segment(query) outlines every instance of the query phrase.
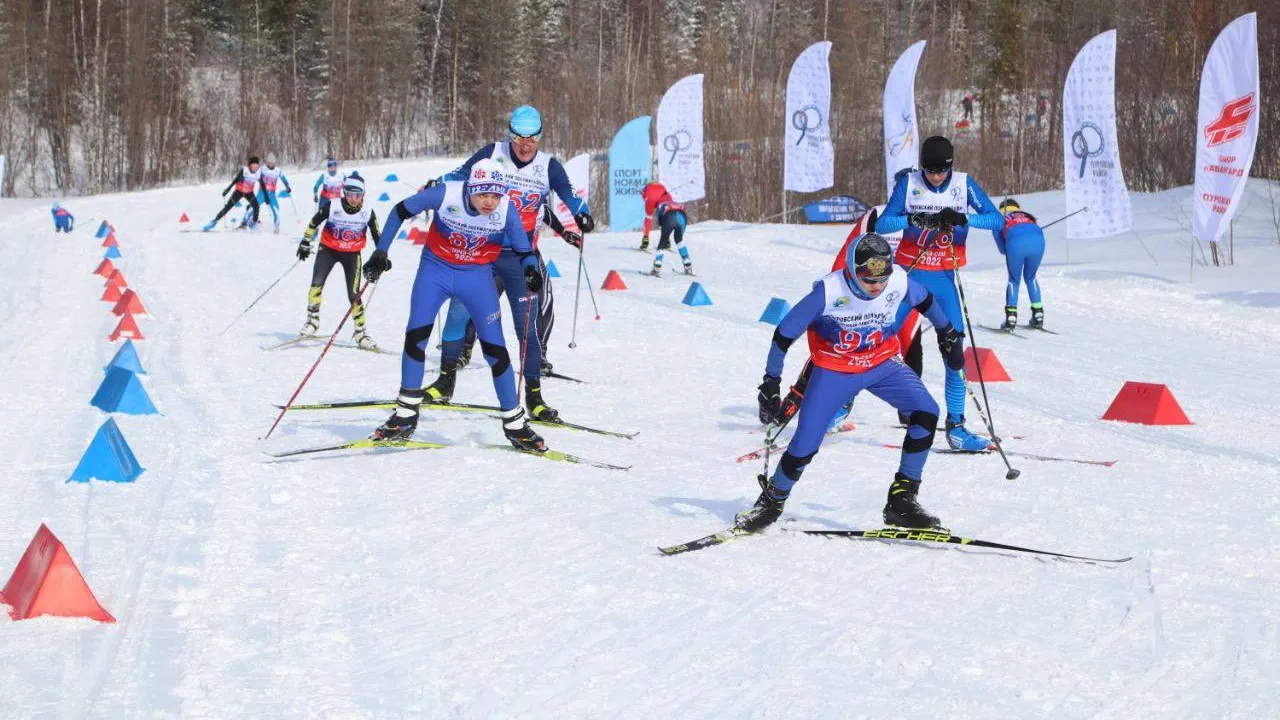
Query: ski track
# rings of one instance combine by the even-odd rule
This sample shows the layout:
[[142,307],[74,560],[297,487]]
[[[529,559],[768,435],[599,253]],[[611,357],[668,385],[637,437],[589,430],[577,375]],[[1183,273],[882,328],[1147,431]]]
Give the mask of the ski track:
[[[932,455],[921,500],[958,534],[1066,553],[1135,556],[1122,567],[1059,561],[983,549],[806,537],[782,529],[875,527],[899,454],[874,445],[901,440],[890,410],[869,396],[858,399],[854,435],[827,438],[776,529],[725,546],[664,558],[655,548],[719,530],[755,498],[758,464],[732,461],[759,438],[752,400],[773,328],[755,320],[771,296],[796,302],[827,269],[848,228],[698,222],[686,236],[699,277],[637,278],[653,257],[634,252],[638,232],[589,237],[586,263],[595,282],[616,268],[630,289],[596,292],[601,321],[582,291],[576,350],[569,350],[577,253],[552,237],[541,244],[565,275],[556,282],[558,322],[548,354],[558,370],[592,383],[545,382],[546,398],[571,421],[642,434],[633,441],[538,427],[553,448],[635,468],[622,474],[475,448],[501,440],[500,422],[483,413],[425,412],[417,437],[457,444],[451,449],[272,461],[261,452],[362,437],[386,411],[290,412],[269,441],[260,439],[320,350],[261,351],[268,338],[289,336],[302,321],[309,266],[294,271],[223,337],[216,334],[289,265],[303,221],[284,208],[281,235],[179,233],[173,219],[185,210],[197,223],[214,209],[215,185],[79,199],[72,211],[115,222],[123,256],[116,262],[151,314],[140,318],[143,383],[163,415],[116,418],[145,471],[135,484],[63,483],[105,416],[87,404],[117,346],[105,341],[116,320],[100,297],[98,221],[67,236],[51,235],[46,203],[7,199],[2,229],[11,246],[0,316],[13,341],[0,354],[11,375],[2,396],[9,492],[0,495],[0,568],[11,567],[42,520],[59,535],[117,625],[47,618],[0,626],[0,707],[12,718],[652,718],[1265,718],[1279,692],[1280,566],[1267,541],[1280,527],[1280,447],[1248,425],[1280,405],[1280,380],[1269,350],[1280,341],[1276,253],[1265,186],[1253,183],[1236,225],[1237,267],[1197,269],[1188,283],[1185,239],[1174,220],[1190,189],[1134,195],[1135,214],[1153,258],[1131,237],[1069,243],[1055,225],[1041,276],[1051,334],[1020,340],[983,334],[1015,381],[987,385],[998,432],[1027,435],[1018,450],[1120,462],[1111,469],[1013,459],[1023,476],[1005,482],[1000,459]],[[399,357],[330,351],[297,403],[394,395]],[[1168,383],[1194,426],[1149,427],[1098,420],[1125,380]],[[418,250],[401,241],[369,312],[370,333],[387,349],[400,346]],[[961,278],[974,324],[999,322],[1006,278],[986,233],[977,233]],[[425,177],[454,165],[444,160],[371,166],[365,176]],[[493,402],[489,373],[459,375],[458,402]],[[330,332],[343,311],[341,281],[329,278],[321,323]],[[1056,218],[1061,192],[1019,196],[1037,214]],[[941,363],[926,335],[925,384],[941,399]],[[704,284],[715,305],[691,309],[679,301],[692,280]],[[795,347],[784,380],[791,381],[804,359]]]

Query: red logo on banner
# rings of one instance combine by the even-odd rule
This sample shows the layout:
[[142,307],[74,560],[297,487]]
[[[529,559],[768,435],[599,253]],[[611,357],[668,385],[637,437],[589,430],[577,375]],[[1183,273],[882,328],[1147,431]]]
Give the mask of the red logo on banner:
[[1228,102],[1224,105],[1220,114],[1216,119],[1207,125],[1204,131],[1209,147],[1214,147],[1235,139],[1244,133],[1246,126],[1256,107],[1254,100],[1255,94],[1251,93]]

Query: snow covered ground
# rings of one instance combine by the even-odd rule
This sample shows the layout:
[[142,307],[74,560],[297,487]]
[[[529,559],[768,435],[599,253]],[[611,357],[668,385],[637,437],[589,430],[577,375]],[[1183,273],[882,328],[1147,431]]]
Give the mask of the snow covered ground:
[[[828,267],[846,228],[696,222],[687,240],[712,307],[682,306],[687,277],[643,278],[637,232],[591,235],[586,256],[592,283],[617,268],[630,289],[596,293],[602,319],[595,322],[585,287],[572,351],[575,254],[558,240],[544,246],[565,276],[555,283],[558,319],[549,359],[587,386],[547,379],[544,394],[571,421],[641,433],[634,441],[540,428],[552,448],[635,467],[616,473],[474,447],[503,440],[496,418],[428,410],[416,436],[464,447],[273,461],[262,452],[364,437],[385,411],[290,412],[269,442],[259,440],[317,355],[318,347],[263,351],[301,326],[311,263],[295,270],[224,337],[217,334],[291,263],[302,225],[285,204],[286,234],[179,233],[181,211],[202,224],[220,205],[217,184],[72,200],[80,229],[55,237],[45,201],[0,202],[0,298],[4,491],[0,492],[0,580],[6,578],[42,520],[60,536],[117,625],[49,618],[0,623],[0,715],[6,718],[1260,718],[1280,715],[1280,553],[1280,447],[1273,427],[1280,402],[1280,252],[1265,182],[1252,182],[1236,229],[1235,267],[1190,267],[1187,231],[1190,188],[1134,197],[1140,233],[1069,245],[1057,224],[1041,275],[1051,334],[1022,339],[982,333],[1015,381],[989,386],[994,420],[1011,450],[1119,462],[1112,468],[1016,459],[1023,476],[1010,483],[998,457],[932,456],[921,501],[958,534],[1061,552],[1135,559],[1110,567],[972,549],[810,538],[775,529],[758,538],[671,558],[655,550],[721,529],[757,496],[756,465],[733,460],[761,443],[754,399],[773,327],[756,321],[772,295],[795,302]],[[64,483],[104,416],[88,403],[115,348],[106,338],[114,324],[94,270],[103,252],[92,232],[104,216],[118,228],[122,269],[152,315],[140,319],[145,384],[163,415],[116,418],[146,472],[133,485]],[[789,528],[875,528],[897,460],[892,410],[868,396],[853,409],[858,431],[829,438],[788,503]],[[338,348],[328,354],[298,402],[388,397],[397,389],[399,358]],[[400,241],[369,309],[369,331],[386,349],[400,347],[418,249]],[[1125,380],[1167,383],[1195,425],[1150,428],[1099,419]],[[962,278],[975,323],[999,324],[1006,273],[987,233],[976,233]],[[414,183],[453,164],[440,160],[359,168],[396,199],[409,190],[375,181],[390,171]],[[461,372],[457,401],[493,402],[488,372]],[[1053,191],[1018,198],[1044,221],[1062,215],[1062,194]],[[321,329],[332,329],[344,310],[340,279],[329,279]],[[926,345],[926,382],[941,398],[941,360]],[[788,383],[804,360],[798,346],[788,359]]]

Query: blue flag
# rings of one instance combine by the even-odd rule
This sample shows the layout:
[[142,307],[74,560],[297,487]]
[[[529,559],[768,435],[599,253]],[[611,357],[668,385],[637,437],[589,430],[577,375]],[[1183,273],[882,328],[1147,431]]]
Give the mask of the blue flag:
[[651,178],[650,116],[641,116],[626,123],[613,138],[609,153],[609,229],[613,231],[636,230],[642,227],[645,214],[642,192]]

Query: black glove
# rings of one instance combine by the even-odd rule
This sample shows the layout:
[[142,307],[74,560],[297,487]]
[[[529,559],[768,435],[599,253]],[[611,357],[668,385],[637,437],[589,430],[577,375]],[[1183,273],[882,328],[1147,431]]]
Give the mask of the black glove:
[[539,292],[543,286],[543,279],[538,269],[532,266],[526,266],[524,269],[524,276],[526,288],[531,292]]
[[584,234],[592,232],[595,227],[595,223],[593,217],[585,211],[574,216],[575,221]]
[[937,214],[938,223],[942,226],[948,226],[952,227],[959,226],[966,226],[968,222],[967,215],[959,212],[951,208],[945,208]]
[[581,250],[583,246],[583,236],[572,231],[565,231],[562,236],[567,243]]
[[803,393],[793,385],[786,396],[782,401],[777,419],[784,422],[788,420],[796,414],[803,399]]
[[299,261],[303,261],[307,260],[311,253],[311,245],[307,240],[303,240],[298,246],[297,255]]
[[963,343],[964,335],[949,325],[946,329],[936,331],[937,343],[948,367],[955,372],[963,369],[964,365]]
[[938,216],[934,213],[917,212],[909,215],[908,219],[909,225],[923,229],[933,229],[939,226]]
[[432,178],[425,183],[424,188],[429,189],[440,185],[443,183],[437,178]]
[[375,250],[363,267],[363,273],[368,282],[377,282],[381,275],[391,269],[392,264],[385,250]]
[[775,422],[779,418],[780,408],[780,377],[766,374],[758,388],[759,420],[765,425]]

